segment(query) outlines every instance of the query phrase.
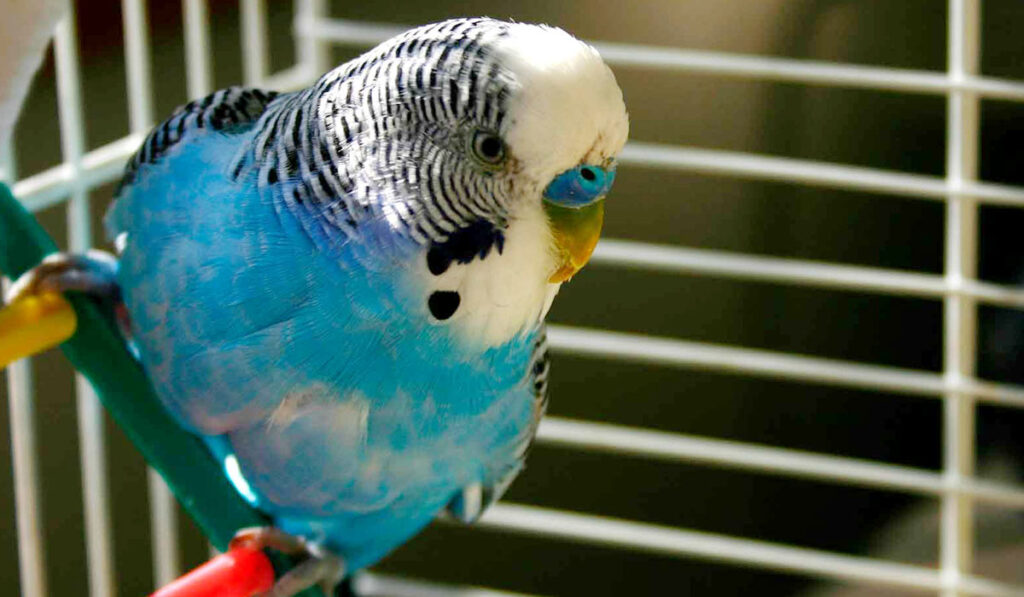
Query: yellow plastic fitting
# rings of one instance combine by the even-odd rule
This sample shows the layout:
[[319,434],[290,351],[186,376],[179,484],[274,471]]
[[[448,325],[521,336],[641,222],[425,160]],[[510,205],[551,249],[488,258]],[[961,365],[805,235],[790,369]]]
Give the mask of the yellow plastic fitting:
[[75,312],[67,300],[59,293],[50,291],[20,298],[0,310],[0,369],[14,361],[46,350],[64,342],[74,334],[77,324],[77,320]]

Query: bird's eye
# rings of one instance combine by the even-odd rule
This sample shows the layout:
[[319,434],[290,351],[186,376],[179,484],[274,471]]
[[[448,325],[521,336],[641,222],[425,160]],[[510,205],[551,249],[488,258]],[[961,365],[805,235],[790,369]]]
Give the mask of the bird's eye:
[[487,166],[495,166],[501,164],[504,160],[506,155],[505,144],[499,136],[489,131],[479,130],[473,133],[472,142],[472,152],[475,158]]

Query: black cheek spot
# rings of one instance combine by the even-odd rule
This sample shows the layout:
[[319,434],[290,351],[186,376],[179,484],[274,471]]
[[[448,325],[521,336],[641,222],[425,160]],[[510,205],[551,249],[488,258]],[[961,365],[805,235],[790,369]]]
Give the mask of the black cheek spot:
[[436,276],[443,274],[449,267],[452,261],[451,255],[446,251],[440,248],[436,247],[431,249],[427,253],[427,263],[430,273]]
[[446,320],[452,316],[458,308],[461,300],[459,293],[454,291],[436,291],[429,296],[428,303],[428,307],[432,315],[439,320]]

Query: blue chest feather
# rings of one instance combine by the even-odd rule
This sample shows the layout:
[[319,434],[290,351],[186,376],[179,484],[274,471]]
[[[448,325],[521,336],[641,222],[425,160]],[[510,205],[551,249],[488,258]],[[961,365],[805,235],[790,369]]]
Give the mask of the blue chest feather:
[[[183,425],[206,438],[216,456],[230,462],[238,488],[287,531],[317,538],[346,557],[351,568],[367,566],[427,523],[458,489],[475,482],[487,483],[519,467],[517,450],[534,417],[534,393],[528,370],[537,331],[485,351],[464,347],[444,325],[429,317],[426,295],[409,273],[411,260],[426,259],[427,250],[389,235],[385,220],[360,225],[358,237],[335,239],[280,207],[271,191],[259,192],[251,180],[232,181],[224,174],[240,140],[211,134],[198,142],[181,141],[159,162],[148,165],[112,208],[107,221],[111,235],[128,234],[118,275],[143,363],[164,403]],[[445,260],[472,258],[460,244],[446,249]],[[493,236],[478,244],[475,230],[473,246],[501,249],[501,239]]]

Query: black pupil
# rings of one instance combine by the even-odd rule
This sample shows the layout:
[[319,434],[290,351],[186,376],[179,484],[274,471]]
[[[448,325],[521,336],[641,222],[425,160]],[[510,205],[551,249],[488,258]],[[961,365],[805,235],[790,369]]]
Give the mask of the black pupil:
[[501,141],[497,137],[488,135],[480,141],[479,150],[482,156],[486,158],[493,159],[499,157],[502,149]]
[[589,181],[593,181],[596,179],[596,175],[592,169],[588,168],[583,168],[581,171],[581,175],[585,180]]

